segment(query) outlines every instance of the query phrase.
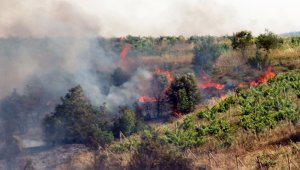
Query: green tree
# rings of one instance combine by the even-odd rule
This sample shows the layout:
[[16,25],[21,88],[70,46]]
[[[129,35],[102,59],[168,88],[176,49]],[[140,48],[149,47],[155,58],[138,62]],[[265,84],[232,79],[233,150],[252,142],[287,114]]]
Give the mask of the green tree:
[[193,111],[199,99],[200,95],[199,91],[198,91],[196,82],[195,77],[194,75],[189,73],[181,76],[176,76],[174,81],[172,82],[170,87],[167,93],[170,103],[172,104],[175,111],[178,111],[183,113],[187,113]]
[[194,52],[194,56],[192,62],[194,69],[197,75],[201,70],[209,71],[212,68],[213,64],[220,55],[221,53],[221,46],[218,44],[217,43],[215,38],[210,36],[200,39],[202,41],[197,40],[197,43],[199,43],[195,45]]
[[245,52],[247,47],[251,45],[253,42],[253,37],[251,32],[249,31],[239,31],[241,32],[234,33],[231,40],[232,40],[232,45],[233,49],[237,49],[241,50],[243,56],[245,57]]
[[108,133],[109,127],[104,127],[106,123],[101,120],[100,113],[93,109],[91,105],[87,101],[82,90],[81,86],[75,86],[77,87],[71,88],[64,98],[60,98],[62,103],[57,105],[54,112],[49,115],[45,118],[43,123],[46,141],[52,144],[71,143],[82,143],[92,147],[96,147],[99,145],[104,145],[111,142],[113,140],[113,136],[111,132]]
[[267,54],[270,50],[271,49],[276,48],[283,44],[283,39],[281,38],[277,35],[272,32],[271,32],[267,30],[266,31],[264,34],[261,34],[257,37],[256,42],[258,48],[262,48],[266,50],[267,52]]
[[121,130],[122,134],[129,135],[133,133],[136,129],[135,130],[136,124],[136,119],[134,111],[133,111],[126,106],[122,107],[121,106],[119,112],[120,116],[118,120],[115,125],[115,132],[117,136]]

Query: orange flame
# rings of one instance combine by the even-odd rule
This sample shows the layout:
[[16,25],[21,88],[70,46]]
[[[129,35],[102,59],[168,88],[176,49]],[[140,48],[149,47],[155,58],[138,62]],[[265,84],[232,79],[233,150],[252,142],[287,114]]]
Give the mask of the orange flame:
[[125,43],[122,48],[121,53],[120,51],[120,56],[119,65],[123,70],[128,71],[129,67],[129,63],[127,59],[126,58],[128,51],[132,46],[132,45]]
[[222,90],[224,87],[224,85],[219,83],[216,83],[212,82],[212,81],[208,75],[202,70],[201,76],[200,79],[203,80],[199,85],[198,83],[198,88],[202,89],[213,88],[217,89],[218,90]]
[[267,83],[268,80],[275,77],[277,75],[271,70],[273,69],[269,66],[262,76],[255,79],[256,80],[250,81],[250,85],[254,86],[258,85],[262,83]]
[[241,83],[237,86],[240,88],[245,88],[246,86],[246,84]]
[[160,74],[162,74],[166,76],[168,83],[169,86],[173,80],[173,76],[171,72],[164,70],[162,70],[158,67],[155,68],[155,73]]
[[120,53],[120,58],[121,60],[125,60],[129,49],[133,46],[127,43],[125,43],[122,48],[122,49]]
[[[157,74],[161,74],[165,76],[167,80],[167,84],[164,89],[163,92],[164,93],[166,92],[171,84],[172,80],[173,82],[173,77],[172,73],[166,70],[162,70],[158,67],[155,68],[155,73]],[[150,102],[154,102],[158,101],[157,99],[153,97],[142,96],[139,98],[139,102],[141,103]]]
[[141,103],[150,102],[156,102],[157,100],[157,99],[153,97],[142,96],[139,98],[139,102]]

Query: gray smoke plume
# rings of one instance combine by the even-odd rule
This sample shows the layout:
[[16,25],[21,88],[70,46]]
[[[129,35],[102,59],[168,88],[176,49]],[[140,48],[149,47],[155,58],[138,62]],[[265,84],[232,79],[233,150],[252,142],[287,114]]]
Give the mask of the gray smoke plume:
[[[108,104],[112,108],[119,104],[127,104],[136,100],[138,96],[130,82],[121,87],[122,90],[112,87],[109,83],[110,75],[117,66],[118,54],[114,53],[106,53],[100,46],[98,39],[92,37],[98,36],[101,30],[99,19],[86,13],[83,9],[68,1],[44,0],[46,1],[30,0],[26,1],[14,0],[8,1],[4,0],[0,0],[0,37],[19,37],[17,38],[11,38],[1,39],[0,43],[0,75],[2,79],[0,86],[0,99],[11,93],[15,87],[20,93],[27,84],[34,83],[33,80],[38,80],[52,96],[62,96],[71,87],[80,84],[88,97],[93,104],[99,105],[108,100],[113,104]],[[130,81],[134,82],[137,77],[141,78],[141,76],[135,76]],[[136,72],[140,75],[141,69]],[[125,91],[127,90],[131,91],[131,93]],[[112,96],[118,96],[118,98]],[[121,103],[116,101],[122,101]]]
[[0,0],[0,36],[3,37],[15,36],[16,37],[42,37],[46,36],[55,37],[68,36],[72,37],[79,36],[91,36],[98,35],[100,29],[100,25],[97,21],[94,16],[89,15],[77,6],[66,1],[45,0],[41,1],[35,0],[28,0],[24,1],[20,0]]

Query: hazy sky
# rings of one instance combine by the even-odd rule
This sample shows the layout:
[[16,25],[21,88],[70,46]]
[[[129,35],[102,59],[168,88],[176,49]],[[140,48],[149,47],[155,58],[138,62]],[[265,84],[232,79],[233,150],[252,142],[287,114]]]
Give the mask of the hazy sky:
[[[104,36],[119,36],[131,34],[136,35],[191,35],[195,34],[204,35],[210,34],[215,35],[231,34],[232,32],[244,29],[250,30],[256,34],[262,32],[267,28],[277,33],[296,31],[300,31],[299,13],[300,4],[300,0],[197,0],[64,0],[66,1],[58,0],[0,0],[0,36],[15,35],[20,35],[41,36],[51,34],[66,35],[79,34],[98,34]],[[19,28],[25,28],[24,30]]]

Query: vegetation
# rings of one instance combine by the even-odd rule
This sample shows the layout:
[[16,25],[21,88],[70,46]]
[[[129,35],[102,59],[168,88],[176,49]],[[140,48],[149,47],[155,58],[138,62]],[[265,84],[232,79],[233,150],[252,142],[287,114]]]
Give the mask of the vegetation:
[[135,170],[146,169],[165,169],[165,170],[169,169],[173,169],[177,170],[186,169],[188,170],[195,169],[191,159],[185,158],[177,148],[164,142],[157,138],[157,133],[155,136],[155,134],[149,138],[144,138],[141,143],[138,147],[136,151],[133,155],[129,163],[129,169]]
[[47,116],[44,121],[44,128],[46,140],[49,143],[53,144],[78,143],[82,143],[92,147],[98,147],[98,145],[104,146],[106,144],[110,143],[113,139],[113,135],[106,126],[106,122],[103,122],[101,118],[101,114],[92,108],[85,98],[82,88],[79,86],[70,89],[68,93],[61,100],[62,103],[56,106],[55,112]]
[[237,49],[241,50],[242,53],[245,58],[245,52],[246,48],[252,44],[253,44],[253,37],[251,32],[247,31],[239,31],[241,32],[234,33],[232,37],[232,45],[233,49]]
[[[197,113],[197,117],[201,120],[206,119],[206,123],[197,123],[194,114],[185,118],[182,123],[176,125],[175,130],[171,131],[167,129],[164,133],[164,138],[170,143],[172,143],[182,148],[191,148],[199,146],[210,140],[213,138],[217,140],[220,146],[230,146],[234,140],[234,134],[237,134],[237,130],[242,128],[257,135],[268,129],[277,127],[282,121],[290,121],[295,124],[299,118],[299,105],[298,107],[300,84],[300,74],[297,72],[292,72],[279,74],[276,78],[270,80],[267,84],[261,84],[253,88],[247,89],[238,89],[236,96],[229,96],[218,104],[210,108],[207,108]],[[222,115],[229,112],[233,108],[239,110],[238,116],[240,120],[237,122],[231,122]]]
[[261,34],[257,37],[256,42],[258,48],[262,48],[266,50],[268,53],[270,50],[271,49],[276,48],[283,44],[283,39],[278,36],[275,34],[267,30],[264,34]]
[[137,131],[136,126],[137,128],[137,122],[134,111],[131,110],[126,106],[122,107],[120,107],[120,111],[119,112],[120,116],[118,120],[115,123],[114,130],[116,134],[116,136],[119,136],[120,131],[121,132],[125,135],[127,136]]
[[[115,52],[119,52],[124,44],[128,43],[131,47],[128,54],[130,70],[123,71],[121,65],[111,72],[95,70],[95,74],[102,74],[109,79],[107,86],[111,85],[122,88],[136,69],[141,66],[148,70],[153,70],[160,67],[165,69],[153,72],[151,80],[137,84],[142,86],[147,83],[148,89],[141,90],[145,98],[139,102],[138,97],[133,105],[120,106],[114,115],[104,105],[100,107],[92,106],[85,96],[81,86],[72,87],[62,99],[53,112],[43,117],[53,109],[51,102],[55,103],[46,91],[36,82],[25,88],[24,93],[19,93],[15,91],[1,101],[0,110],[0,137],[5,142],[7,147],[4,153],[5,157],[14,157],[22,150],[19,146],[20,137],[33,128],[38,128],[41,118],[46,142],[51,145],[80,143],[92,147],[96,153],[100,145],[103,149],[99,154],[97,166],[106,169],[111,166],[119,166],[125,169],[196,169],[195,163],[207,162],[206,158],[200,157],[205,153],[214,152],[229,156],[223,153],[236,154],[251,150],[250,146],[259,142],[254,151],[263,168],[277,167],[281,163],[277,155],[257,152],[265,146],[276,145],[287,148],[286,143],[293,143],[291,151],[297,159],[299,134],[289,130],[290,134],[285,133],[287,128],[297,130],[300,110],[300,65],[299,54],[300,37],[286,37],[282,38],[268,31],[254,38],[249,31],[235,32],[232,37],[207,37],[195,36],[189,37],[177,36],[148,37],[130,36],[123,38],[99,39],[99,44],[109,56],[118,57]],[[261,70],[271,65],[278,75],[267,82],[249,83],[261,74]],[[202,82],[195,79],[193,69],[197,75],[202,70],[208,72],[211,76],[207,78],[208,89],[199,88]],[[159,62],[140,66],[139,58],[160,58]],[[161,119],[154,119],[150,121],[144,121],[147,113],[155,116],[156,110],[158,118],[165,114],[166,109],[169,120]],[[218,72],[216,63],[220,61],[221,57],[226,59],[229,68]],[[175,63],[174,57],[180,54],[189,54],[190,60],[182,63]],[[184,154],[188,151],[197,154],[197,161]],[[169,55],[170,61],[166,62],[161,55]],[[235,59],[241,59],[241,63],[235,64]],[[263,141],[259,140],[264,137],[273,138]],[[134,62],[130,62],[130,57],[135,57]],[[105,92],[110,91],[105,85]],[[115,154],[123,158],[120,160]],[[171,111],[175,116],[171,117]],[[173,74],[178,75],[173,78]]]
[[212,67],[213,64],[220,55],[221,53],[221,46],[218,44],[217,43],[215,38],[210,36],[202,39],[201,38],[201,42],[197,42],[199,43],[195,45],[194,52],[194,57],[192,63],[194,69],[196,74],[199,74],[201,70],[207,71],[211,71]]
[[168,95],[169,100],[175,112],[186,113],[188,113],[194,110],[197,103],[199,99],[200,95],[198,91],[196,82],[195,77],[193,74],[185,74],[187,75],[180,76],[176,76],[174,80],[171,84],[169,89],[167,93]]

